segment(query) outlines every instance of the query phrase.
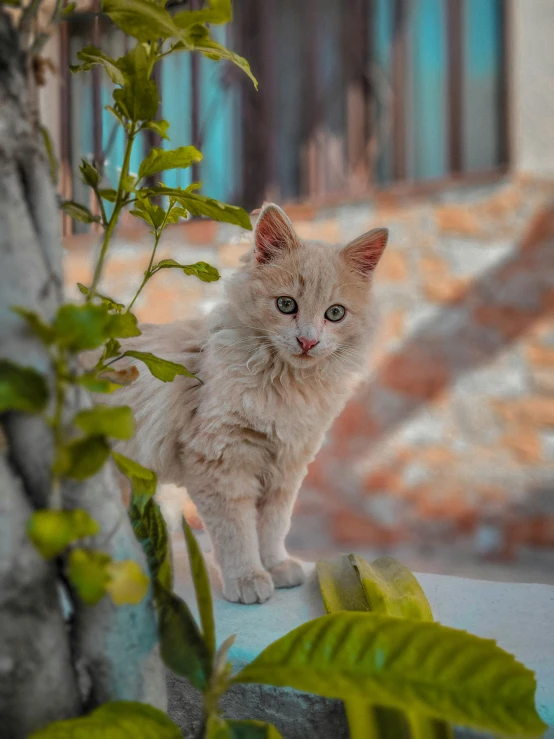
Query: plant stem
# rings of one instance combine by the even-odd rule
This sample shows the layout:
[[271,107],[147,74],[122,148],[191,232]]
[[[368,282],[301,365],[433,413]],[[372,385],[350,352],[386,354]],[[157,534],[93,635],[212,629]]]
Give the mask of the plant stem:
[[144,274],[144,277],[135,295],[125,312],[128,313],[131,309],[140,294],[146,283],[154,273],[152,270],[153,263],[158,245],[162,234],[167,224],[168,217],[175,201],[170,199],[170,203],[162,223],[156,231],[155,241],[153,249],[147,269]]
[[117,194],[114,209],[105,231],[100,253],[95,270],[92,284],[87,297],[87,302],[90,302],[94,296],[101,277],[103,267],[108,247],[120,214],[124,204],[124,197],[123,183],[128,175],[131,154],[135,136],[135,125],[133,122],[127,137],[124,158],[119,180]]

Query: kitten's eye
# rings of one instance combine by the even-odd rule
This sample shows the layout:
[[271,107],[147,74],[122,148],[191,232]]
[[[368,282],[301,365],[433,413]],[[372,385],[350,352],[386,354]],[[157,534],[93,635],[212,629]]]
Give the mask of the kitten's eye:
[[277,299],[276,304],[279,311],[285,314],[293,314],[298,311],[298,307],[296,301],[292,297],[286,296],[282,296]]
[[328,308],[325,314],[325,318],[333,322],[337,322],[341,320],[344,316],[346,312],[345,308],[341,305],[336,304]]

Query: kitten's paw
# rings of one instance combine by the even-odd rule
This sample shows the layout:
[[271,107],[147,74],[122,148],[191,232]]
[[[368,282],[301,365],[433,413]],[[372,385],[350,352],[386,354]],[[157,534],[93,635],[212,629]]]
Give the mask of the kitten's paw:
[[270,574],[264,570],[260,570],[250,575],[234,579],[225,579],[224,583],[223,592],[226,599],[232,602],[239,602],[245,604],[263,603],[270,598],[274,591],[274,585]]
[[302,565],[298,560],[291,558],[287,558],[273,567],[269,570],[276,588],[289,588],[301,585],[305,579],[305,574]]

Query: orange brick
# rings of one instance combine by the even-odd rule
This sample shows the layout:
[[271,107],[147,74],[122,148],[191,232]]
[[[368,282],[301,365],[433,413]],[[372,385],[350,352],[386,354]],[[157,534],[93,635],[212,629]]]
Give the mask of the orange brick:
[[450,379],[450,374],[444,361],[437,357],[428,355],[414,347],[391,356],[381,369],[379,374],[382,383],[389,388],[412,397],[430,399],[447,385]]
[[531,397],[512,401],[513,402],[497,401],[493,401],[492,405],[501,418],[509,424],[520,425],[527,428],[530,425],[550,427],[554,426],[554,398],[538,396]]
[[299,237],[303,239],[314,240],[319,240],[330,243],[338,243],[340,240],[340,236],[338,224],[335,219],[325,219],[327,220],[307,221],[300,221],[295,224],[295,229]]
[[554,348],[537,345],[531,345],[526,347],[525,352],[530,363],[535,366],[552,369],[554,373]]
[[517,432],[506,436],[501,439],[499,443],[508,449],[519,462],[526,464],[533,464],[539,462],[542,456],[540,439],[533,431],[524,427],[520,427]]
[[244,243],[246,244],[226,244],[218,248],[218,252],[219,262],[221,267],[236,268],[240,265],[240,259],[250,248],[250,244]]
[[398,490],[401,486],[401,481],[398,472],[389,468],[379,468],[371,473],[364,481],[364,490],[369,494],[377,492],[383,492]]
[[394,310],[387,314],[382,319],[379,331],[379,337],[382,341],[386,342],[399,339],[404,335],[405,317],[405,311],[401,310]]
[[488,326],[497,330],[507,339],[513,339],[524,333],[534,320],[534,314],[527,311],[522,311],[512,306],[506,305],[494,306],[496,305],[480,305],[474,312],[474,317],[477,322]]
[[511,213],[522,204],[522,193],[520,188],[511,187],[503,189],[495,195],[477,206],[476,211],[481,216],[487,216],[497,218]]
[[423,286],[423,291],[425,296],[429,301],[444,304],[454,304],[459,302],[465,298],[470,284],[469,280],[463,278],[447,277],[439,280],[426,283]]
[[438,446],[434,447],[426,447],[418,451],[415,456],[417,461],[429,466],[433,466],[438,467],[443,466],[450,466],[456,459],[456,455],[449,449],[445,447]]
[[467,236],[477,236],[480,232],[480,224],[477,215],[466,207],[454,206],[443,206],[437,210],[436,215],[438,228],[444,232]]
[[405,256],[400,252],[391,250],[385,252],[377,268],[377,278],[384,281],[397,282],[405,280],[408,275],[408,270]]
[[219,226],[217,222],[205,219],[194,219],[179,225],[178,228],[182,230],[184,240],[189,243],[202,245],[214,243]]
[[369,517],[352,510],[346,509],[335,512],[331,520],[331,529],[333,540],[343,545],[362,546],[380,546],[385,547],[397,544],[406,537],[406,533],[402,527],[387,528],[378,524]]

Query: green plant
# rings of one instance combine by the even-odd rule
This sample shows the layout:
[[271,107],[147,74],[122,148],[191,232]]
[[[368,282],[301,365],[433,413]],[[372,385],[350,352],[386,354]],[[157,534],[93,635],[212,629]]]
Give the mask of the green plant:
[[[150,0],[103,0],[103,10],[137,45],[123,57],[115,60],[91,45],[81,51],[75,73],[100,66],[114,83],[113,104],[109,108],[126,133],[125,155],[117,188],[104,187],[102,171],[83,159],[80,176],[95,194],[99,215],[72,200],[61,205],[69,215],[87,223],[98,222],[104,232],[91,286],[78,286],[85,297],[83,305],[61,304],[50,322],[28,307],[15,309],[44,347],[50,363],[52,388],[44,374],[5,360],[0,363],[0,411],[40,414],[51,428],[54,448],[50,495],[46,505],[29,516],[28,537],[45,558],[55,559],[76,598],[91,606],[109,595],[115,605],[140,602],[152,583],[162,657],[171,670],[188,679],[203,694],[205,737],[279,737],[276,728],[260,722],[227,720],[219,714],[219,699],[229,686],[241,682],[287,686],[345,700],[353,737],[389,736],[406,717],[415,735],[448,736],[447,720],[513,735],[537,736],[544,728],[534,709],[534,676],[493,643],[433,623],[424,598],[409,574],[402,570],[401,586],[381,564],[372,568],[356,557],[335,565],[320,565],[323,597],[330,613],[306,624],[274,642],[238,675],[232,675],[228,655],[233,636],[217,646],[211,594],[205,564],[191,530],[183,523],[200,613],[200,625],[195,622],[186,603],[174,593],[168,534],[159,508],[152,498],[157,484],[154,473],[111,449],[110,439],[130,439],[135,429],[129,407],[82,407],[67,421],[68,399],[81,389],[97,393],[113,393],[124,378],[111,368],[126,355],[139,360],[161,381],[171,381],[178,375],[193,376],[185,367],[145,352],[122,352],[119,339],[141,334],[131,309],[145,284],[161,269],[179,269],[209,283],[219,277],[216,270],[203,262],[183,266],[171,260],[155,261],[157,248],[165,227],[188,215],[201,215],[250,228],[249,216],[239,208],[219,203],[197,193],[198,184],[182,189],[144,183],[147,177],[172,168],[189,166],[202,156],[193,146],[168,151],[153,149],[140,165],[136,178],[128,172],[132,148],[139,132],[148,128],[167,138],[168,123],[156,120],[159,99],[152,73],[155,65],[168,54],[195,50],[215,60],[229,59],[252,77],[246,61],[212,40],[207,25],[231,20],[230,0],[209,0],[204,9],[170,14],[163,4]],[[110,456],[134,488],[129,513],[135,536],[142,545],[148,561],[149,579],[133,560],[118,560],[88,544],[98,531],[98,523],[85,509],[64,509],[62,486],[66,480],[85,481],[101,470]],[[149,224],[154,241],[150,262],[135,295],[127,306],[97,291],[120,214],[131,205],[131,213]],[[34,734],[34,738],[84,736],[179,736],[178,730],[165,715],[151,707],[129,701],[106,702],[87,716],[51,724]],[[77,362],[80,352],[103,347],[94,370],[83,371]],[[26,6],[21,22],[26,32],[39,1]],[[72,12],[56,4],[56,15]],[[349,613],[344,610],[375,612]]]

